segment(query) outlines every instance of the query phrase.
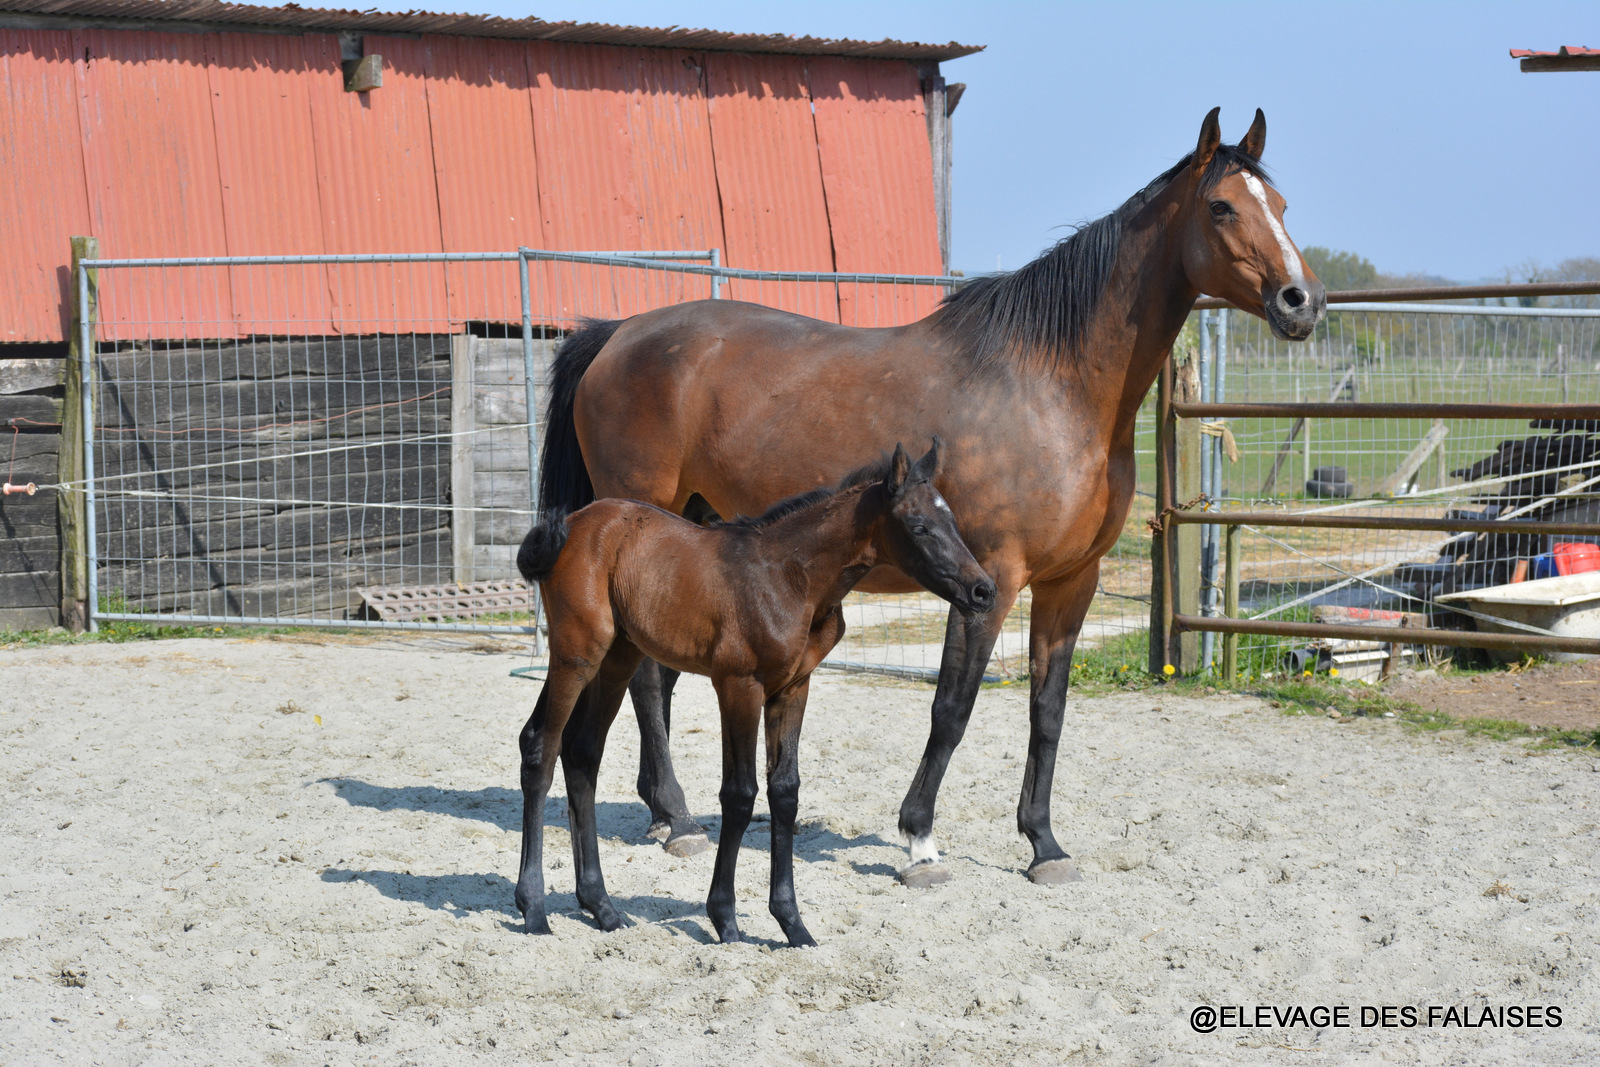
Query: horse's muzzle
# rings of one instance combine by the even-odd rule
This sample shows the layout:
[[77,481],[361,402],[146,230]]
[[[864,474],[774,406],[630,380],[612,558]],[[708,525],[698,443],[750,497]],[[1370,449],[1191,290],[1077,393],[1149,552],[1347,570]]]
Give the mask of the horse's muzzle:
[[1298,341],[1306,339],[1326,314],[1326,292],[1321,282],[1311,281],[1302,286],[1285,285],[1265,301],[1265,317],[1274,334],[1282,339]]
[[987,613],[994,607],[997,595],[997,587],[992,581],[982,580],[973,585],[968,592],[968,613],[977,614]]

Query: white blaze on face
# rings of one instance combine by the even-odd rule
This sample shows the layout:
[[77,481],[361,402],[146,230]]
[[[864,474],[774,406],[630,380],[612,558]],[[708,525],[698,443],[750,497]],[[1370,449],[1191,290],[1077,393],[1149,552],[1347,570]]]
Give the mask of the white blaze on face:
[[1280,222],[1271,209],[1264,185],[1258,177],[1248,170],[1241,170],[1241,176],[1250,192],[1259,205],[1282,253],[1285,268],[1290,284],[1296,287],[1304,287],[1304,276],[1301,259]]
[[951,511],[950,507],[942,496],[936,490],[934,494],[936,508],[947,513]]

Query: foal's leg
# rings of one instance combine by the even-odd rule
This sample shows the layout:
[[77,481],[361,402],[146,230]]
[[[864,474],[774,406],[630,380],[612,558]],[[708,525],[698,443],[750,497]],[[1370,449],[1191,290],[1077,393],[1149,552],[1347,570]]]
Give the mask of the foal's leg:
[[997,581],[998,592],[993,610],[983,615],[965,616],[951,608],[939,676],[931,714],[932,726],[922,759],[899,812],[899,830],[910,846],[910,865],[899,873],[902,881],[912,887],[927,887],[947,881],[949,873],[940,863],[932,832],[937,793],[952,753],[964,734],[994,645],[1020,587],[1015,577],[1002,575]]
[[792,947],[812,947],[817,944],[806,928],[798,912],[793,876],[793,845],[799,793],[798,751],[801,729],[808,695],[809,681],[808,677],[771,698],[765,708],[765,734],[767,753],[768,796],[771,815],[771,873],[769,893],[769,911],[776,918]]
[[542,860],[544,833],[544,813],[565,726],[576,704],[586,699],[585,687],[589,679],[578,669],[553,662],[545,683],[537,699],[535,708],[519,737],[521,760],[521,784],[524,800],[522,847],[515,902],[524,919],[527,933],[551,933],[545,911],[545,890]]
[[716,685],[721,714],[723,750],[723,775],[720,796],[723,817],[707,911],[720,940],[724,942],[740,941],[735,902],[735,870],[741,842],[752,816],[757,787],[755,752],[764,693],[760,685],[750,677],[722,679]]
[[1098,560],[1076,576],[1061,582],[1034,586],[1030,630],[1030,734],[1028,755],[1017,815],[1019,831],[1029,839],[1035,854],[1027,874],[1037,884],[1055,884],[1081,880],[1081,875],[1054,838],[1050,817],[1051,792],[1075,645],[1097,584],[1099,567]]
[[637,790],[652,814],[651,836],[665,836],[664,848],[673,855],[685,857],[710,849],[710,843],[704,828],[689,816],[684,793],[674,774],[669,750],[670,698],[679,673],[647,659],[637,669],[629,686],[641,734],[640,767]]
[[562,741],[561,758],[567,786],[569,819],[576,877],[576,894],[580,905],[591,913],[601,929],[611,931],[624,925],[606,891],[598,853],[595,801],[597,776],[606,736],[627,690],[628,682],[643,655],[631,643],[620,637],[610,650],[567,725]]

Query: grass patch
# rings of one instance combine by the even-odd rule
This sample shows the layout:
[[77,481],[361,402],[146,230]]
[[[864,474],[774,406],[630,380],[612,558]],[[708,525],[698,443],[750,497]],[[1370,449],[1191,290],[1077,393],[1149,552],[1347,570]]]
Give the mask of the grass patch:
[[[23,648],[189,638],[235,638],[268,634],[290,634],[307,631],[305,627],[188,626],[162,623],[147,623],[125,620],[106,620],[99,623],[97,631],[75,634],[61,627],[38,631],[20,631],[0,630],[0,648]],[[99,612],[129,613],[130,609],[125,598],[118,592],[99,596]]]

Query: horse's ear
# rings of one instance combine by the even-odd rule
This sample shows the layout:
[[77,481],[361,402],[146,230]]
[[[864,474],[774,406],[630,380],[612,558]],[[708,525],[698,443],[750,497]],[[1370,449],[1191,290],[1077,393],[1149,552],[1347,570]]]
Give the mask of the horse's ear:
[[897,443],[895,451],[891,460],[889,472],[886,481],[886,489],[891,498],[896,497],[900,494],[904,487],[909,474],[910,462],[902,444]]
[[1237,146],[1241,151],[1255,159],[1260,160],[1264,151],[1266,134],[1266,122],[1263,111],[1258,107],[1253,122],[1247,133]]
[[916,474],[920,480],[932,482],[940,470],[942,440],[936,435],[932,438],[932,447],[918,462],[916,466]]
[[1191,161],[1191,173],[1198,177],[1210,163],[1216,151],[1221,144],[1220,123],[1219,118],[1220,106],[1212,109],[1203,121],[1197,145]]

